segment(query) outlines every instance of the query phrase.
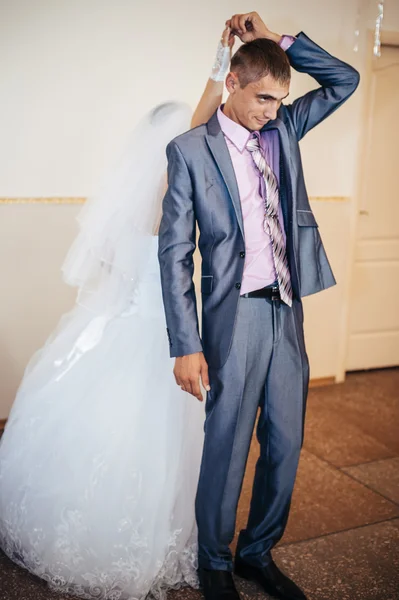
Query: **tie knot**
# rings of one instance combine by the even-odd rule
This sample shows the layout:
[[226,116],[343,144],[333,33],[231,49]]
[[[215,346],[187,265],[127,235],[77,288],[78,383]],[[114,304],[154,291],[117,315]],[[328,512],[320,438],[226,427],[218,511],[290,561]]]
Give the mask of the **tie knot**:
[[250,138],[247,143],[246,148],[251,152],[253,152],[260,149],[260,145],[259,136],[254,133]]

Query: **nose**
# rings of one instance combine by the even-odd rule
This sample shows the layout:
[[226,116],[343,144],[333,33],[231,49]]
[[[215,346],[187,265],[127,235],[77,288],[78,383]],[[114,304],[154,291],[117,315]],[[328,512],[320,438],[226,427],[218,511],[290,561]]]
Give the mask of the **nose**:
[[267,119],[272,120],[276,119],[277,116],[278,104],[277,102],[270,102],[266,108],[265,106],[264,117]]

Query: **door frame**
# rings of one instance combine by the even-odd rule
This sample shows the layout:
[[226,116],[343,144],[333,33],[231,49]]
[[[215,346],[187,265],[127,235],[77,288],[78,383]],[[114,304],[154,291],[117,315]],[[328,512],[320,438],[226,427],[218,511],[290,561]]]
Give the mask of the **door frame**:
[[[363,100],[361,104],[360,124],[366,124],[361,130],[358,143],[358,157],[356,166],[355,185],[350,214],[350,238],[348,246],[348,257],[346,268],[344,303],[342,311],[342,321],[336,382],[344,382],[346,374],[346,364],[348,352],[350,332],[349,326],[350,322],[351,301],[353,289],[356,245],[359,226],[359,216],[367,213],[367,207],[363,205],[364,173],[367,162],[372,125],[373,103],[373,83],[372,78],[373,66],[378,58],[373,56],[374,36],[374,31],[369,29],[367,33],[364,51],[366,53],[362,78]],[[381,36],[381,47],[399,47],[399,31],[382,31]]]

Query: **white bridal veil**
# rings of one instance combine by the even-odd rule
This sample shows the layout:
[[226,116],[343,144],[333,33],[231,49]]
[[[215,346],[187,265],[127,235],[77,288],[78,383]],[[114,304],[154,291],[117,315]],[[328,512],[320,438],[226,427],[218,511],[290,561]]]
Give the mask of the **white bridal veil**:
[[111,317],[125,308],[125,304],[133,294],[147,255],[161,213],[161,200],[166,188],[166,146],[177,135],[190,128],[191,110],[187,105],[177,102],[168,102],[157,106],[143,118],[133,132],[124,152],[96,194],[86,202],[78,217],[80,231],[67,256],[63,266],[64,279],[68,284],[79,287],[79,301],[98,314],[106,312]]

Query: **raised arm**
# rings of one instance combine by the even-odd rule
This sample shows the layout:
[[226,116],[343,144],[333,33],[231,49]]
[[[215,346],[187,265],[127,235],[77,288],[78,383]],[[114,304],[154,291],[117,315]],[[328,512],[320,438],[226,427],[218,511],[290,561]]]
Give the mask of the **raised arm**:
[[360,79],[359,74],[353,67],[334,57],[311,40],[302,32],[286,44],[284,38],[288,37],[271,32],[256,12],[235,15],[226,23],[243,42],[248,42],[258,38],[267,38],[280,44],[286,51],[291,67],[300,72],[309,74],[319,83],[320,87],[295,100],[292,104],[284,107],[290,115],[298,140],[302,139],[307,132],[331,114],[350,97],[357,87]]
[[320,87],[305,94],[286,107],[291,116],[298,140],[302,139],[307,132],[331,114],[351,96],[358,86],[360,79],[359,73],[353,67],[331,55],[307,37],[303,32],[296,36],[296,41],[286,52],[291,65],[297,71],[309,74],[319,83]]
[[191,123],[191,129],[208,121],[219,106],[221,104],[224,86],[224,81],[229,69],[231,54],[234,43],[235,37],[230,28],[226,26],[218,46],[215,60],[210,77],[207,82],[205,89],[195,110]]
[[[204,91],[196,108],[192,118],[190,128],[194,128],[208,121],[220,105],[222,100],[225,78],[229,70],[232,51],[235,39],[235,35],[231,33],[230,27],[226,26],[222,34],[222,36],[218,45],[217,52],[211,74],[208,80]],[[158,235],[162,213],[161,211],[153,231],[154,235]],[[170,152],[174,153],[169,148],[168,153],[168,159]],[[165,185],[165,194],[167,189]]]

